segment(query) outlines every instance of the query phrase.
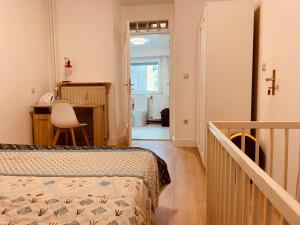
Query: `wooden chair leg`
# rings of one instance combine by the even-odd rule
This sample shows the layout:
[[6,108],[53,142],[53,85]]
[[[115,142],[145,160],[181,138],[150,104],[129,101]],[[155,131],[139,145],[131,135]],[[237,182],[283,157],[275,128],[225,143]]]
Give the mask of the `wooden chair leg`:
[[74,130],[73,128],[70,128],[72,139],[73,146],[76,146],[76,141],[75,137]]
[[68,132],[69,129],[65,129],[65,140],[66,138],[65,144],[68,145],[68,134],[69,130]]
[[56,131],[54,138],[52,142],[52,145],[56,145],[57,142],[60,134],[61,129],[59,128],[57,128]]
[[90,146],[90,145],[86,132],[84,127],[81,127],[81,129],[83,136],[85,140],[86,146]]

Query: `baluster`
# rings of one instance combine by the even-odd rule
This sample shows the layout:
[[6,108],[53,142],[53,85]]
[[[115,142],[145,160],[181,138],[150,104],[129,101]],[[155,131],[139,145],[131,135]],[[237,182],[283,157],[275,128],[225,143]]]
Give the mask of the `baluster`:
[[243,197],[243,205],[242,203],[243,208],[242,217],[242,224],[244,225],[248,225],[249,223],[249,206],[250,188],[250,180],[247,174],[245,173],[243,173],[243,193],[242,191]]
[[[213,177],[212,170],[212,156],[213,152],[212,145],[212,135],[209,129],[207,129],[208,139],[207,144],[208,142],[207,149],[207,159],[208,157],[207,166],[207,190],[211,190],[212,184],[212,175]],[[208,205],[207,212],[207,224],[212,224],[211,216],[212,214],[211,210],[212,198],[212,193],[211,191],[207,191],[207,207]]]
[[235,224],[241,224],[241,210],[242,204],[241,206],[242,192],[241,186],[242,184],[242,178],[241,169],[238,164],[237,166],[236,173],[236,185],[235,190],[236,188],[235,195],[235,202],[236,200],[235,209]]
[[221,224],[221,208],[222,202],[220,201],[221,195],[221,184],[222,176],[221,178],[222,170],[221,150],[219,140],[217,143],[217,150],[218,154],[217,167],[218,167],[217,174],[216,174],[218,178],[217,181],[218,181],[217,190],[217,206],[216,204],[217,210],[217,224]]
[[225,192],[224,209],[224,224],[226,225],[230,225],[230,223],[228,219],[230,214],[229,207],[230,203],[229,198],[230,188],[229,184],[230,180],[230,156],[224,149],[225,155],[225,188]]
[[213,195],[212,196],[212,219],[213,223],[211,224],[216,224],[216,199],[217,181],[217,175],[216,170],[217,172],[217,165],[216,167],[217,161],[217,151],[216,146],[217,148],[217,142],[214,136],[213,139],[213,163],[212,167],[213,173],[213,179],[212,177],[213,182],[212,182],[213,184],[211,188],[212,188]]
[[[288,167],[288,163],[289,147],[289,129],[285,129],[285,143],[284,160],[284,186],[283,186],[286,191],[287,189],[287,181]],[[282,216],[281,219],[281,225],[287,225],[288,223]]]
[[230,199],[229,210],[230,214],[229,215],[229,225],[234,224],[235,220],[235,212],[234,214],[235,206],[235,190],[236,192],[235,186],[236,178],[235,180],[236,168],[236,162],[230,156],[230,174],[229,178],[230,180],[229,184],[230,182],[229,188],[230,186],[229,199]]
[[242,132],[242,136],[241,145],[241,149],[245,154],[245,130],[243,127]]
[[252,188],[252,216],[251,214],[252,219],[252,223],[250,224],[255,225],[259,224],[258,223],[259,213],[259,194],[257,186],[253,183]]
[[231,137],[231,130],[232,129],[228,128],[227,133],[228,138],[230,139]]
[[273,176],[273,160],[274,144],[274,129],[272,129],[274,128],[270,129],[270,159],[269,174],[272,178]]
[[259,150],[260,144],[260,138],[259,133],[260,129],[256,129],[256,138],[255,153],[255,162],[258,166],[259,164],[259,159],[260,161],[259,156],[259,152],[260,148]]
[[[252,225],[256,225],[258,224],[259,208],[259,194],[257,186],[253,183],[252,188],[252,221]],[[260,136],[259,137],[260,133],[259,134],[260,129],[256,129],[256,137],[255,154],[255,162],[258,166],[259,164],[259,154]]]
[[265,196],[264,205],[264,225],[271,225],[272,223],[272,206],[268,199]]
[[284,160],[284,189],[287,190],[287,182],[288,166],[288,162],[289,146],[289,129],[285,129],[285,143]]

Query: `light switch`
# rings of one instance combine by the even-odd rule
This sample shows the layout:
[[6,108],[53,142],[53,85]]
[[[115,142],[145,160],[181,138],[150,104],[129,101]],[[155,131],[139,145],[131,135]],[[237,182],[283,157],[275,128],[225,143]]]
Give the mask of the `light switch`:
[[263,63],[262,66],[262,71],[266,71],[267,69],[267,63]]
[[184,74],[183,75],[184,80],[185,79],[189,79],[189,75],[190,74],[186,73]]
[[36,91],[35,88],[31,88],[31,93],[34,94],[35,94]]

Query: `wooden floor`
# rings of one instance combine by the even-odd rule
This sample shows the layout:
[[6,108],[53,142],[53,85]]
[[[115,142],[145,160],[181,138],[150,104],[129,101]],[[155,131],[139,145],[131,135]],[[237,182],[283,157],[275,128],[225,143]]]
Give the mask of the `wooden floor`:
[[205,171],[202,165],[200,157],[196,148],[175,148],[170,142],[164,141],[134,141],[133,146],[148,148],[152,150],[167,162],[172,181],[170,186],[165,189],[160,198],[159,206],[156,212],[156,225],[206,225],[206,176]]

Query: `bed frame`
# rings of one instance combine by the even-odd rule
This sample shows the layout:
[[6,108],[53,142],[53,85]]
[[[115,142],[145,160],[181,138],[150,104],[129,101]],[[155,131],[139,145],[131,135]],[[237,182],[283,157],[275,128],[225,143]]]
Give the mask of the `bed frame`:
[[[300,122],[209,122],[208,127],[207,144],[208,148],[207,161],[208,192],[207,197],[207,225],[258,225],[262,224],[267,225],[285,224],[300,225],[300,205],[293,196],[287,192],[288,165],[289,143],[291,130],[300,130]],[[278,129],[282,135],[284,156],[283,186],[277,183],[273,177],[274,147],[274,143],[279,136],[274,134]],[[266,172],[258,166],[259,158],[259,148],[262,137],[267,137],[269,145],[269,153],[267,156],[267,165]],[[250,159],[245,153],[245,134],[256,132],[255,162]],[[241,150],[229,138],[232,134],[237,132],[242,132]]]

